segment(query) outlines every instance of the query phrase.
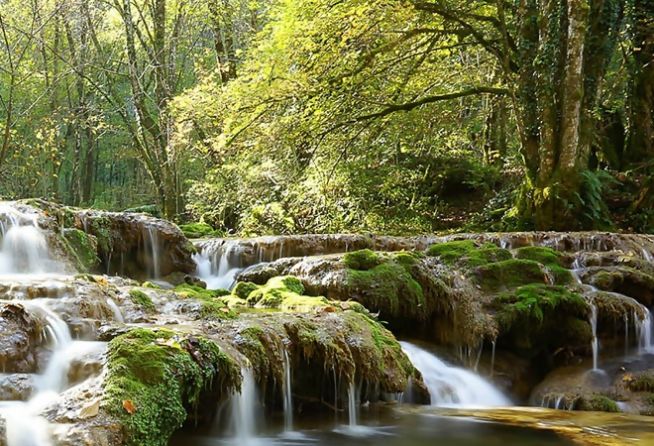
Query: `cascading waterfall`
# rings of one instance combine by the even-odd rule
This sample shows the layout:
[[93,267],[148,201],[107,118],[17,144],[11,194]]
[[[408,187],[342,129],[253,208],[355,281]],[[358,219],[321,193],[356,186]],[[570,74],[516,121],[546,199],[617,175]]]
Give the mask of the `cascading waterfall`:
[[156,279],[161,278],[160,246],[159,238],[157,232],[152,226],[146,227],[147,243],[150,252],[151,262],[151,269],[150,274],[151,278]]
[[350,382],[348,388],[348,406],[349,428],[356,428],[358,424],[357,403],[357,397],[356,386],[354,382]]
[[242,382],[240,392],[233,397],[231,408],[231,420],[234,432],[234,439],[238,445],[249,445],[255,443],[256,437],[256,411],[257,397],[256,384],[253,372],[249,367],[242,370]]
[[597,333],[597,327],[598,311],[597,306],[593,300],[589,300],[589,304],[591,309],[590,321],[592,332],[592,336],[591,343],[593,359],[593,371],[599,371],[598,365],[599,343]]
[[48,299],[36,299],[20,302],[30,313],[43,319],[45,323],[44,331],[53,349],[52,355],[43,373],[36,376],[34,394],[27,402],[9,401],[0,403],[0,413],[6,420],[7,446],[52,446],[49,423],[41,415],[42,411],[57,398],[60,392],[64,391],[68,385],[68,371],[73,360],[88,354],[104,352],[107,343],[95,342],[73,341],[68,326],[57,314],[47,307]]
[[491,407],[507,406],[511,403],[504,395],[491,384],[471,371],[451,366],[447,364],[431,353],[407,342],[400,342],[402,348],[416,368],[421,372],[424,381],[429,391],[432,405],[437,406]]
[[654,353],[654,348],[652,336],[652,320],[651,313],[648,309],[643,307],[644,315],[643,319],[639,319],[635,313],[634,319],[636,330],[636,334],[638,341],[638,350],[639,354],[650,354]]
[[292,388],[291,365],[288,352],[285,348],[283,351],[284,363],[284,399],[283,403],[284,409],[285,431],[289,432],[293,430],[293,411]]
[[56,263],[51,261],[46,236],[38,225],[37,217],[17,211],[11,207],[0,204],[0,234],[2,238],[0,242],[0,274],[31,274],[59,272],[60,269]]
[[226,242],[216,248],[211,245],[200,246],[199,253],[193,255],[193,259],[196,263],[197,269],[196,273],[198,277],[206,283],[208,289],[229,289],[234,285],[236,275],[243,270],[234,259],[238,257],[238,253],[234,244]]

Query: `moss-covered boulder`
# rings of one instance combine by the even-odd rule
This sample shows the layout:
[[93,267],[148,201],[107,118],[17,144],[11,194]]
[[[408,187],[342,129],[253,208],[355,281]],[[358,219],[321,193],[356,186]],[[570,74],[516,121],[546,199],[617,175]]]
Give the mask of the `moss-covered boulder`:
[[124,443],[129,446],[166,446],[172,434],[199,411],[214,411],[218,401],[227,397],[240,386],[240,370],[236,363],[225,354],[218,345],[208,339],[161,329],[145,329],[139,328],[117,337],[109,343],[107,361],[107,375],[104,385],[105,391],[104,408],[111,415],[119,419],[123,427]]
[[644,305],[650,307],[654,305],[654,276],[645,271],[638,270],[630,267],[621,266],[619,267],[600,267],[588,268],[583,275],[583,280],[602,290],[607,291],[617,292],[634,298]]
[[68,245],[71,256],[76,260],[78,272],[90,272],[95,271],[99,267],[100,261],[98,254],[98,243],[96,237],[74,228],[67,228],[63,230],[63,235]]
[[203,319],[230,319],[235,317],[236,315],[222,298],[231,294],[229,291],[220,289],[216,290],[209,290],[196,285],[186,284],[186,283],[175,287],[174,292],[179,298],[194,300],[200,305],[195,312],[198,318]]
[[217,231],[212,227],[206,223],[198,222],[194,222],[196,223],[191,223],[179,225],[180,229],[188,239],[195,239],[211,237],[217,237],[221,235],[219,231]]
[[[214,330],[233,341],[235,348],[250,361],[264,392],[280,392],[279,387],[267,387],[267,383],[280,382],[284,379],[284,350],[290,358],[293,378],[293,396],[307,405],[314,405],[322,411],[320,401],[338,401],[338,406],[343,407],[347,402],[346,388],[350,382],[362,383],[366,394],[361,396],[375,402],[384,397],[385,393],[404,392],[411,378],[424,393],[418,396],[425,400],[424,386],[420,376],[413,367],[393,335],[364,310],[344,310],[334,307],[329,311],[306,313],[271,312],[255,314],[244,314],[236,321],[226,323]],[[277,395],[274,400],[281,401],[281,395]]]
[[542,353],[552,353],[561,348],[575,349],[588,347],[591,337],[591,329],[588,319],[590,308],[584,297],[561,286],[538,284],[531,284],[498,294],[493,304],[500,330],[499,342],[503,347],[517,350],[532,357]]
[[437,257],[446,264],[451,265],[459,264],[469,267],[475,267],[485,265],[490,263],[508,260],[512,258],[510,251],[500,248],[494,244],[490,243],[485,243],[479,246],[473,240],[459,240],[432,245],[426,250],[427,255]]

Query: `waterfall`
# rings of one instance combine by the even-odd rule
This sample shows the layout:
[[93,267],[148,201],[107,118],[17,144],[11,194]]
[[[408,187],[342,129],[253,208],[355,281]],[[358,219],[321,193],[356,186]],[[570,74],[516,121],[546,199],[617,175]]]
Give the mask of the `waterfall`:
[[636,336],[638,340],[638,351],[640,355],[654,353],[654,347],[652,337],[652,321],[651,312],[643,306],[644,316],[641,320],[634,314],[634,319],[636,330]]
[[285,348],[283,351],[284,361],[284,402],[283,400],[284,409],[285,431],[289,432],[293,430],[293,409],[292,390],[291,369],[291,365],[288,352]]
[[413,364],[421,373],[430,394],[432,406],[439,406],[490,407],[505,406],[511,403],[504,395],[491,384],[473,372],[447,364],[431,353],[407,342],[400,342],[401,346]]
[[348,389],[348,405],[349,427],[352,428],[356,428],[358,424],[356,393],[356,387],[354,382],[350,382]]
[[599,343],[597,335],[597,324],[598,312],[597,305],[590,299],[589,303],[591,310],[590,322],[592,331],[592,338],[591,343],[593,359],[593,371],[599,371],[598,365]]
[[151,261],[151,268],[150,274],[151,278],[156,279],[161,278],[160,246],[158,234],[156,230],[152,226],[148,226],[146,232],[147,233],[146,244],[149,248]]
[[51,260],[47,240],[43,231],[39,228],[36,215],[29,215],[18,211],[8,206],[0,204],[0,274],[33,274],[53,272],[59,272],[60,268]]
[[115,323],[116,322],[124,323],[124,318],[122,312],[119,307],[113,299],[109,298],[107,298],[106,302],[112,312]]
[[235,282],[236,275],[244,269],[238,265],[238,256],[237,245],[226,241],[216,248],[213,244],[208,244],[204,245],[199,248],[199,253],[193,255],[193,259],[196,264],[196,273],[198,277],[206,283],[208,289],[231,289]]
[[252,369],[248,368],[242,370],[242,382],[240,392],[232,397],[231,418],[235,436],[234,440],[239,446],[253,444],[256,439],[256,413],[257,395],[255,378]]

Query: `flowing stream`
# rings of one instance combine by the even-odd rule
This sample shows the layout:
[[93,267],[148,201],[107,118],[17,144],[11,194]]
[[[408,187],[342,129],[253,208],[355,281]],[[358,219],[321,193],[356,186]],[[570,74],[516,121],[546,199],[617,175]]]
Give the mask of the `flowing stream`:
[[468,370],[449,365],[433,354],[408,342],[400,342],[401,346],[415,367],[421,372],[424,381],[429,391],[432,406],[489,407],[509,406],[512,402],[490,383],[478,375]]

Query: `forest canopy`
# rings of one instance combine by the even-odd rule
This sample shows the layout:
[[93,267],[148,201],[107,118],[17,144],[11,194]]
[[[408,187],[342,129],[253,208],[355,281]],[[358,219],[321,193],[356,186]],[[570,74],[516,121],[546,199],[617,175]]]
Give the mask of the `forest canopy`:
[[71,205],[117,210],[132,209],[162,214],[181,223],[200,222],[216,233],[245,235],[368,231],[378,233],[409,234],[461,230],[551,230],[611,229],[651,233],[654,225],[654,0],[377,0],[34,0],[27,2],[0,1],[0,198],[43,197]]

